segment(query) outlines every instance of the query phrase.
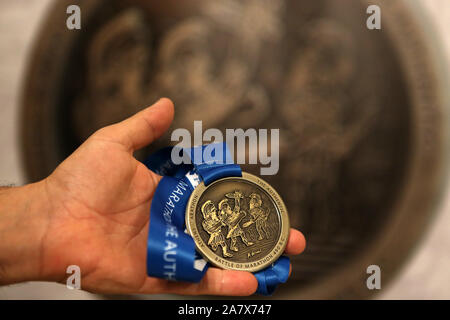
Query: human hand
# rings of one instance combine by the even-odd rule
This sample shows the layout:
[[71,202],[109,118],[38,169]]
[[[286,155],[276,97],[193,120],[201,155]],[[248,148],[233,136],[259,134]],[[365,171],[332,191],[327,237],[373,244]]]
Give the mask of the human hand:
[[[81,270],[81,286],[84,290],[100,293],[165,293],[231,295],[249,295],[255,292],[257,285],[256,279],[250,272],[223,270],[211,267],[200,283],[171,282],[163,279],[148,277],[146,273],[146,255],[150,205],[153,194],[160,178],[133,157],[133,152],[149,144],[163,134],[169,128],[174,112],[172,101],[163,98],[152,106],[121,122],[101,129],[96,132],[59,166],[48,178],[37,184],[48,209],[43,222],[36,245],[39,273],[34,280],[47,280],[64,282],[66,278],[66,268],[70,265],[78,265]],[[292,229],[286,249],[286,254],[299,254],[305,248],[305,240],[300,232]]]

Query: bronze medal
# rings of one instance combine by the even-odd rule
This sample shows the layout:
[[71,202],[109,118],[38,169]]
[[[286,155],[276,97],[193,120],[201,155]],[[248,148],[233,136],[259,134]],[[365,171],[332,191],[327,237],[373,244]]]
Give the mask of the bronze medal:
[[243,172],[241,177],[229,177],[220,179],[207,186],[202,183],[197,186],[191,195],[186,210],[186,222],[187,230],[194,240],[198,251],[212,264],[220,268],[254,272],[265,268],[277,260],[284,251],[289,236],[289,221],[286,207],[278,193],[268,183],[256,176]]

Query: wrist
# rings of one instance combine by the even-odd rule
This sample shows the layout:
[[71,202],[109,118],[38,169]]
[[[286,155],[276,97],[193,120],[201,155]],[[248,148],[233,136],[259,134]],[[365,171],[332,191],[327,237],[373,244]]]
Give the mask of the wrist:
[[0,284],[8,284],[26,281],[41,280],[47,280],[43,266],[42,259],[42,246],[51,213],[51,207],[45,185],[45,179],[43,181],[19,187],[5,188],[0,190]]

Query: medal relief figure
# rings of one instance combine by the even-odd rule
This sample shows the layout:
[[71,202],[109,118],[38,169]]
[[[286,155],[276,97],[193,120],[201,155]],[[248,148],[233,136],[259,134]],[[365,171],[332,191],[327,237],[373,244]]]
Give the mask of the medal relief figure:
[[258,234],[259,235],[258,240],[263,240],[265,236],[268,240],[271,234],[267,224],[267,220],[270,212],[267,208],[262,208],[262,200],[260,195],[256,193],[253,193],[249,196],[250,200],[249,205],[250,209],[249,211],[251,216],[251,220],[245,223],[242,227],[247,227],[254,223],[255,223]]
[[[245,246],[250,247],[254,244],[244,230],[254,224],[258,235],[258,240],[270,239],[271,233],[268,221],[270,210],[263,207],[263,202],[260,194],[252,192],[249,196],[245,196],[241,191],[237,190],[226,194],[224,198],[218,203],[218,211],[212,200],[206,200],[201,207],[204,219],[202,223],[203,228],[210,236],[208,244],[215,252],[220,245],[222,248],[224,257],[232,257],[232,255],[228,250],[239,252],[237,241],[240,238]],[[241,210],[243,199],[249,199],[249,219],[243,223],[242,222],[248,215],[246,211]],[[222,227],[227,227],[226,236],[222,233]],[[225,241],[230,238],[229,246]],[[230,200],[234,202],[234,206],[230,205]]]
[[248,240],[245,234],[240,225],[241,220],[246,216],[246,212],[240,209],[240,200],[244,198],[243,193],[239,191],[235,191],[232,193],[227,193],[225,196],[230,199],[234,199],[234,207],[232,211],[228,203],[228,199],[223,199],[219,204],[219,210],[221,210],[221,213],[224,218],[224,222],[228,228],[227,239],[231,238],[231,242],[230,249],[234,251],[239,251],[236,245],[238,236],[243,242],[246,246],[250,246],[254,244]]
[[224,257],[232,257],[232,254],[228,250],[224,235],[222,233],[222,229],[221,229],[224,224],[222,219],[217,216],[216,208],[214,204],[211,200],[207,200],[202,206],[201,209],[204,219],[202,223],[203,228],[210,236],[208,243],[215,252],[219,246],[222,248],[222,252]]

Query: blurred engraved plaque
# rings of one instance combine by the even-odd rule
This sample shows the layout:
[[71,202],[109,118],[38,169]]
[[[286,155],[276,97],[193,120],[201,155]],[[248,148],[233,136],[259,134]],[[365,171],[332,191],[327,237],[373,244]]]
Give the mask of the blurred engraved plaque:
[[[313,1],[281,0],[215,0],[157,1],[135,0],[78,0],[84,17],[81,31],[69,32],[65,27],[66,9],[72,0],[57,0],[50,12],[35,47],[27,77],[23,95],[22,138],[27,177],[34,182],[46,176],[81,143],[98,128],[123,119],[165,95],[175,101],[176,117],[168,135],[135,155],[140,159],[155,150],[171,143],[170,132],[177,128],[193,129],[193,120],[203,120],[203,128],[280,129],[280,169],[276,175],[262,177],[281,195],[289,211],[291,225],[301,230],[307,238],[306,252],[293,258],[293,272],[289,284],[277,292],[306,298],[323,297],[364,297],[370,294],[365,286],[366,266],[380,263],[385,281],[391,277],[423,232],[440,189],[439,181],[444,178],[442,155],[450,143],[446,142],[443,108],[445,101],[438,95],[440,79],[432,62],[440,60],[428,50],[434,48],[408,9],[409,0],[378,0],[369,2],[382,8],[382,30],[370,31],[365,26],[368,1],[317,0]],[[246,238],[235,236],[237,251],[233,250],[227,225],[222,230],[230,257],[224,257],[220,239],[209,242],[215,223],[197,221],[200,236],[209,248],[222,258],[249,261],[259,257],[257,243],[268,241],[265,229],[273,236],[277,230],[250,223],[250,201],[259,202],[252,190],[233,188],[200,201],[198,219],[203,219],[202,204],[208,218],[212,209],[204,203],[211,199],[218,214],[220,201],[224,212],[235,209],[235,200],[225,195],[238,191],[242,193],[245,217],[235,216]],[[260,166],[244,165],[243,171],[259,174]],[[263,207],[270,204],[261,192]],[[267,221],[276,217],[270,214]]]

